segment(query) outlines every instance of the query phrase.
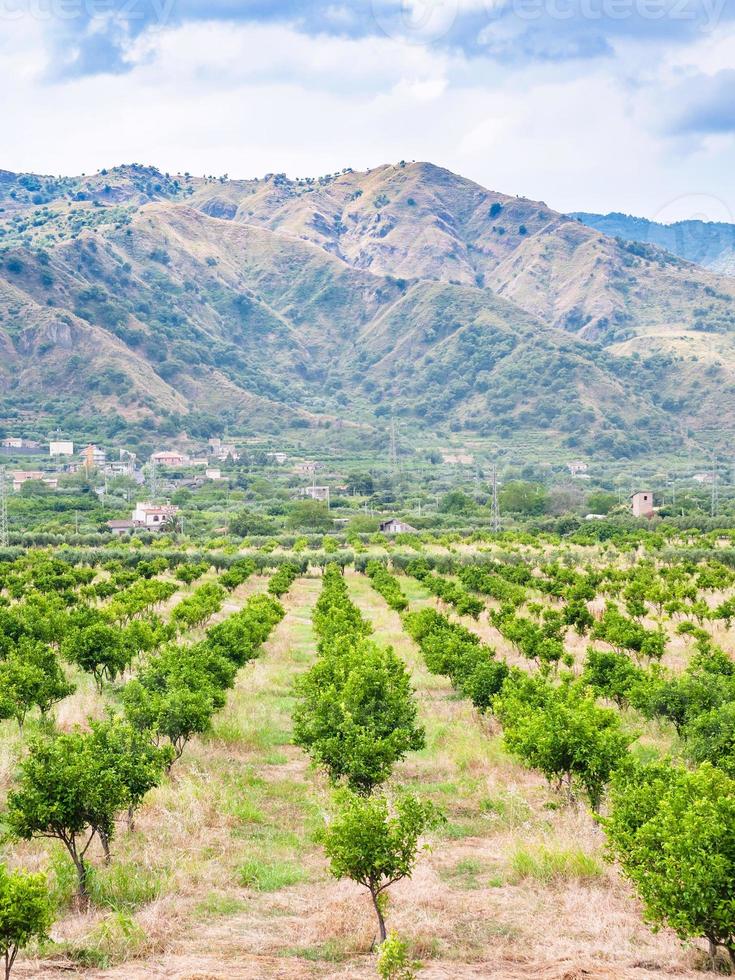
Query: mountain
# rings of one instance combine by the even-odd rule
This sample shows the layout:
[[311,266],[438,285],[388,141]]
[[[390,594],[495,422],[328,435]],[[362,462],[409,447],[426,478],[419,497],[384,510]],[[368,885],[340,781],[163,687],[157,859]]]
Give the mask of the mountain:
[[609,236],[621,238],[627,242],[636,242],[650,244],[660,247],[688,261],[696,263],[714,272],[724,275],[735,276],[735,224],[723,222],[707,222],[700,220],[688,220],[664,224],[620,213],[611,213],[604,215],[582,212],[577,212],[572,215],[588,226]]
[[166,174],[134,163],[74,179],[0,173],[0,426],[48,431],[57,428],[140,442],[158,435],[198,438],[228,425],[243,433],[338,425],[356,427],[367,440],[384,437],[387,416],[400,416],[419,442],[451,429],[492,437],[541,432],[546,442],[626,457],[671,445],[683,418],[696,427],[735,420],[735,284],[653,245],[625,243],[534,201],[495,193],[430,163],[402,163],[359,173],[348,171],[314,179],[290,180],[280,173],[253,180]]

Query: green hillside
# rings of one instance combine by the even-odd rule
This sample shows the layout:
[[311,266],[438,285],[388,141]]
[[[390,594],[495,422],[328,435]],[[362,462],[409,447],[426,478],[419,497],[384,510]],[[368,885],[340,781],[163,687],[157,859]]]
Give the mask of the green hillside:
[[247,181],[162,174],[153,168],[131,165],[84,177],[64,179],[0,173],[0,425],[7,431],[64,429],[134,443],[158,433],[183,442],[230,427],[243,433],[298,428],[306,439],[318,426],[344,424],[382,433],[391,414],[420,439],[460,430],[490,438],[541,431],[549,444],[571,446],[619,457],[666,450],[683,417],[695,428],[735,420],[734,283],[652,246],[636,246],[610,238],[537,202],[496,194],[430,164],[401,164],[293,182],[280,175]]

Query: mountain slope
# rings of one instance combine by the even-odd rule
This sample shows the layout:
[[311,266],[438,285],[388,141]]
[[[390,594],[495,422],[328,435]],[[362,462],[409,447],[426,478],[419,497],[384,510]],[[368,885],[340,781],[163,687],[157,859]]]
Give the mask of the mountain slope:
[[20,410],[104,433],[122,433],[135,442],[154,432],[197,437],[230,424],[244,432],[345,422],[382,432],[385,415],[399,414],[426,436],[451,428],[491,435],[542,430],[551,441],[625,456],[645,451],[667,439],[684,413],[696,424],[735,419],[733,316],[735,285],[657,248],[629,246],[531,201],[497,194],[431,164],[406,164],[306,181],[290,181],[280,175],[249,181],[165,175],[134,164],[89,177],[58,179],[0,173],[0,378],[3,416],[11,420]]
[[665,249],[673,254],[722,275],[735,276],[735,224],[724,222],[708,222],[694,219],[664,224],[620,213],[610,213],[606,215],[578,212],[573,215],[586,225],[612,237],[618,237],[629,242],[649,243]]

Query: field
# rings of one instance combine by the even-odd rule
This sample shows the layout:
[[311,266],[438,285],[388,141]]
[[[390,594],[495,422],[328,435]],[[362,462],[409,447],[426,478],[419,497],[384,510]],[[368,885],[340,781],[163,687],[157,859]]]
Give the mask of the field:
[[[4,798],[21,784],[19,764],[41,742],[126,712],[131,718],[131,685],[146,684],[167,649],[186,663],[192,650],[204,658],[220,625],[246,619],[264,626],[205,717],[176,745],[182,754],[143,795],[131,829],[122,806],[110,838],[111,860],[106,864],[100,833],[94,834],[87,856],[86,901],[79,902],[74,866],[60,841],[7,833],[1,853],[8,866],[44,871],[56,914],[50,940],[32,943],[18,955],[13,977],[342,978],[376,977],[376,919],[365,887],[333,877],[320,835],[334,810],[330,780],[295,739],[296,683],[329,651],[331,613],[320,620],[317,603],[343,568],[347,599],[371,626],[370,642],[391,647],[410,675],[424,746],[395,758],[390,778],[372,792],[410,793],[441,808],[445,820],[426,833],[411,874],[390,887],[386,916],[425,977],[594,978],[693,977],[708,966],[707,943],[695,930],[685,943],[666,925],[655,933],[643,920],[644,902],[606,850],[606,834],[592,810],[609,816],[611,772],[603,777],[598,801],[580,769],[551,776],[521,745],[520,724],[511,696],[526,676],[558,692],[568,683],[584,687],[586,702],[605,712],[624,742],[625,759],[647,764],[668,756],[689,772],[711,761],[731,776],[733,763],[720,742],[703,745],[693,708],[682,720],[664,695],[724,651],[733,654],[730,618],[735,588],[729,541],[695,536],[657,548],[638,543],[573,544],[512,534],[481,542],[361,543],[348,552],[206,552],[193,556],[139,548],[132,560],[95,554],[28,552],[4,563],[0,670],[12,660],[24,634],[44,643],[75,690],[49,706],[42,719],[32,701],[26,717],[0,721],[0,784]],[[86,630],[106,622],[136,652],[96,677],[79,655]],[[512,668],[503,687],[486,699],[456,661],[439,670],[439,661],[454,640],[466,651]],[[589,667],[588,647],[631,664],[625,684]],[[160,713],[146,730],[157,746],[168,745]],[[700,711],[726,711],[725,695]],[[268,584],[286,568],[282,594]],[[430,646],[431,628],[440,630],[440,643]]]

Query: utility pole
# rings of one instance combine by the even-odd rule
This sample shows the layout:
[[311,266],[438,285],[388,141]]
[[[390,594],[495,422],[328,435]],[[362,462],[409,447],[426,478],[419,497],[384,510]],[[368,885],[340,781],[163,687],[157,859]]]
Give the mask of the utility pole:
[[711,516],[713,517],[717,516],[718,504],[717,462],[716,452],[713,448],[712,461],[712,483],[711,506]]
[[395,421],[392,417],[391,421],[390,432],[389,455],[389,460],[391,467],[395,469],[397,465],[397,454],[396,431]]
[[6,472],[4,467],[0,467],[0,546],[7,547],[9,542],[7,507]]
[[497,487],[497,467],[495,462],[493,462],[492,475],[492,507],[493,531],[496,533],[500,530],[500,524],[499,505]]

